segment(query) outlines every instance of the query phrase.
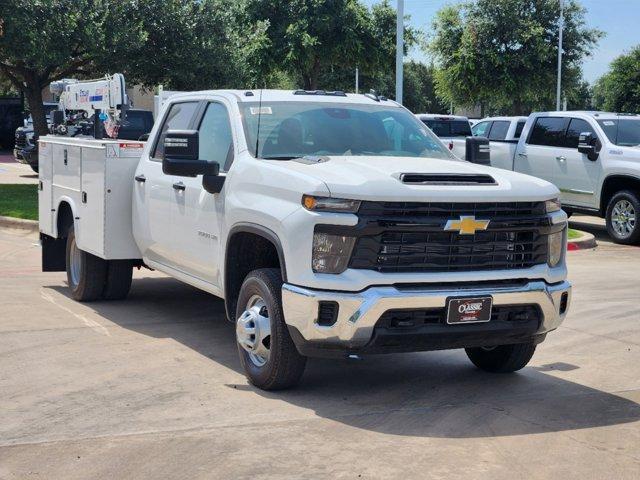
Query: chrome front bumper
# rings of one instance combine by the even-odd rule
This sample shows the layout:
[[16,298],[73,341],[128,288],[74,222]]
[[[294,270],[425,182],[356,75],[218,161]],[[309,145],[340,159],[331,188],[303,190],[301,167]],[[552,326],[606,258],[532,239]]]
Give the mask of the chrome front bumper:
[[[542,314],[541,326],[535,335],[541,335],[557,328],[565,318],[571,300],[571,284],[566,281],[554,284],[548,284],[543,281],[531,281],[525,284],[512,285],[430,286],[426,285],[418,287],[406,288],[391,286],[371,287],[358,293],[314,290],[284,283],[282,290],[283,309],[286,323],[297,330],[301,339],[307,342],[356,350],[366,345],[372,338],[375,325],[384,312],[391,309],[419,309],[445,307],[448,297],[461,297],[492,296],[494,306],[505,305],[538,305]],[[336,322],[331,326],[322,326],[317,324],[318,308],[320,301],[336,302],[339,308]],[[561,297],[567,292],[566,306],[560,314]]]

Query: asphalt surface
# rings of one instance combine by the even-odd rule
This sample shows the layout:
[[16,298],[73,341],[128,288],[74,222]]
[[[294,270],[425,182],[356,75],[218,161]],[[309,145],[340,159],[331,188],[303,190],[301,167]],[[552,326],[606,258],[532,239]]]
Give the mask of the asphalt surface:
[[128,301],[79,304],[68,297],[63,273],[41,273],[36,235],[0,229],[0,479],[72,479],[349,478],[478,478],[505,479],[558,478],[638,478],[640,471],[640,326],[638,312],[640,249],[609,244],[597,224],[589,227],[601,238],[597,249],[569,253],[570,279],[574,284],[573,304],[566,322],[541,345],[528,368],[514,375],[492,375],[475,370],[461,350],[373,357],[348,361],[311,360],[299,389],[269,394],[249,386],[241,372],[231,324],[224,320],[222,301],[154,272],[137,272]]

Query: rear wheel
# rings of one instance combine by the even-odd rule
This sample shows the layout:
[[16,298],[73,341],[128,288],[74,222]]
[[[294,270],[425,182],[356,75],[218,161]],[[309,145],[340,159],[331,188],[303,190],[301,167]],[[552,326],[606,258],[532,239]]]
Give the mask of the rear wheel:
[[132,281],[133,265],[130,260],[108,260],[107,265],[105,283],[102,297],[107,300],[118,300],[125,299],[129,293]]
[[102,297],[106,276],[107,265],[105,260],[83,251],[77,247],[74,228],[72,225],[69,230],[67,238],[66,257],[66,267],[68,284],[73,298],[78,301],[85,302],[96,300]]
[[640,243],[640,198],[636,192],[626,190],[616,193],[611,199],[607,207],[606,216],[606,222],[608,233],[616,243],[625,244],[636,244]]
[[510,373],[521,369],[525,367],[531,359],[537,346],[532,342],[520,344],[505,345],[490,347],[469,348],[465,349],[468,357],[475,366],[486,371],[496,373]]
[[241,288],[237,304],[236,319],[236,336],[241,363],[249,382],[263,390],[275,390],[288,388],[298,383],[303,373],[307,358],[299,354],[289,334],[282,310],[281,297],[282,279],[279,269],[268,268],[255,270],[248,274]]

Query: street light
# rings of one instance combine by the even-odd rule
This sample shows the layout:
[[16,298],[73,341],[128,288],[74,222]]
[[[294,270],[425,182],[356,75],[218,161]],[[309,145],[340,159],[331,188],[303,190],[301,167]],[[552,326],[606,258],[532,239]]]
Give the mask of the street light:
[[403,57],[404,43],[403,39],[404,31],[404,0],[397,0],[397,20],[396,43],[396,94],[395,98],[398,103],[402,104],[403,98]]
[[561,106],[561,89],[562,49],[563,38],[564,16],[563,8],[564,6],[564,0],[559,0],[560,4],[559,34],[558,49],[557,81],[556,102],[556,110],[559,111]]

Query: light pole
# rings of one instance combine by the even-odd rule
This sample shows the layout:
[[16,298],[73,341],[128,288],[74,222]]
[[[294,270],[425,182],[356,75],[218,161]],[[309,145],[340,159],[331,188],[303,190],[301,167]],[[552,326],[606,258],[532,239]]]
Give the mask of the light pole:
[[397,0],[397,20],[396,43],[396,101],[401,104],[403,100],[403,57],[404,43],[403,39],[404,31],[404,0]]
[[556,102],[556,110],[559,111],[561,106],[561,96],[562,54],[563,33],[564,21],[564,11],[563,13],[564,2],[563,0],[559,0],[560,4],[559,34],[558,49],[557,81]]

